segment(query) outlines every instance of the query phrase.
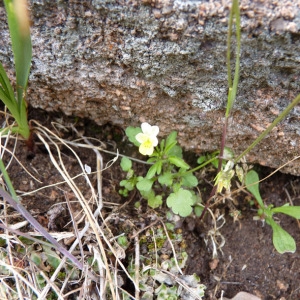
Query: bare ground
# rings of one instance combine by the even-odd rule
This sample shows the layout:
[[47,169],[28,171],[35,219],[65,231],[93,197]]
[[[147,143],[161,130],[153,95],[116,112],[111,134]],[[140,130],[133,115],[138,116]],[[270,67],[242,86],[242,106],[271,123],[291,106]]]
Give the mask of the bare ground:
[[[212,210],[216,217],[223,215],[225,223],[219,230],[219,242],[224,238],[225,244],[218,252],[218,257],[213,260],[212,251],[212,244],[208,233],[213,227],[209,214],[201,221],[193,217],[178,221],[176,225],[183,233],[185,244],[185,249],[190,256],[184,270],[185,274],[198,274],[203,284],[207,287],[204,299],[217,299],[223,295],[229,298],[233,297],[240,291],[248,292],[264,299],[300,299],[300,248],[299,225],[294,219],[279,215],[280,224],[295,238],[297,246],[297,253],[281,255],[277,253],[272,244],[272,232],[269,226],[257,221],[252,221],[256,211],[248,205],[246,194],[239,194],[234,198],[234,202],[228,200],[212,207]],[[103,172],[103,187],[104,207],[102,212],[104,216],[114,215],[111,225],[114,236],[125,233],[132,245],[126,249],[126,257],[132,256],[133,248],[133,233],[153,224],[154,228],[161,225],[153,220],[153,215],[157,215],[160,219],[165,220],[166,207],[153,211],[144,204],[140,210],[134,208],[135,201],[140,200],[138,193],[131,193],[128,198],[123,198],[118,194],[119,184],[125,174],[121,171],[118,161]],[[15,155],[24,166],[23,168],[14,158],[8,169],[15,188],[19,194],[35,190],[41,187],[63,181],[61,176],[49,160],[47,152],[43,145],[37,142],[34,153],[29,153],[22,141],[19,140]],[[22,197],[22,203],[40,223],[51,231],[73,231],[69,212],[65,202],[66,194],[72,203],[73,212],[79,209],[75,197],[66,184],[62,184],[39,190],[33,194]],[[52,115],[47,115],[40,111],[36,110],[31,112],[32,118],[37,119],[50,128],[50,119],[64,124],[75,123],[75,127],[84,135],[96,138],[103,143],[108,150],[114,151],[118,148],[121,153],[130,153],[136,155],[124,138],[124,133],[122,129],[108,124],[99,128],[89,121]],[[261,194],[266,203],[280,205],[290,201],[295,205],[300,205],[300,179],[286,174],[278,173],[261,183]],[[68,149],[61,147],[64,161],[69,173],[74,176],[82,172]],[[93,151],[85,149],[75,149],[83,163],[89,165],[94,171],[96,162]],[[78,137],[68,126],[69,131],[57,126],[59,135],[66,139],[72,140]],[[84,178],[79,177],[76,181],[80,189],[88,199],[90,192]],[[208,191],[212,188],[208,181],[215,175],[208,172],[207,181],[198,174],[202,181],[201,189]],[[241,213],[240,217],[234,220],[229,214],[233,204]],[[257,167],[261,178],[268,175],[272,170],[265,168]],[[125,278],[123,288],[134,294],[133,287]],[[22,221],[22,217],[12,213],[10,223]],[[41,184],[29,177],[24,168],[40,180]],[[103,154],[104,162],[110,161],[114,156],[107,154]],[[137,172],[145,172],[144,167],[134,163]],[[33,231],[28,224],[22,231]],[[96,175],[91,175],[93,184],[96,185]],[[59,212],[52,212],[53,208],[59,206]],[[6,153],[4,160],[8,163],[9,157]],[[128,259],[124,257],[124,264],[128,263]],[[95,207],[96,203],[91,203],[91,207]],[[221,226],[222,220],[216,224]],[[70,291],[75,286],[69,286]],[[205,200],[205,191],[203,195]]]

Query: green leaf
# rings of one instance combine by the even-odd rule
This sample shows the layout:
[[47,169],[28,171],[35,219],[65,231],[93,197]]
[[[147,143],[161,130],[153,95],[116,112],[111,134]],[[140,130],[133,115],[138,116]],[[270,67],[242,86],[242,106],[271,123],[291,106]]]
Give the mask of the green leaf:
[[256,199],[261,208],[265,208],[264,207],[263,201],[260,195],[259,188],[259,177],[256,171],[252,170],[251,170],[246,174],[245,179],[245,184],[248,191],[251,192]]
[[193,206],[194,205],[198,203],[201,203],[201,199],[199,195],[197,195],[194,191],[190,191],[190,192],[192,196],[192,198],[191,198],[193,202]]
[[288,215],[297,219],[300,219],[300,206],[280,206],[282,207],[277,207],[270,210],[274,213],[282,213]]
[[165,144],[165,139],[162,139],[159,145],[160,145],[160,152],[163,151]]
[[17,96],[20,112],[23,99],[23,95],[26,90],[29,73],[31,64],[32,50],[31,40],[30,33],[30,23],[28,15],[28,8],[20,2],[9,0],[4,0],[5,6],[7,12],[10,34],[14,56],[16,75]]
[[158,158],[156,157],[151,156],[147,161],[149,163],[157,162]]
[[150,207],[154,209],[160,207],[162,204],[162,196],[158,195],[157,196],[149,198],[148,200],[148,204]]
[[207,157],[203,155],[204,156],[201,156],[197,159],[197,163],[201,165],[203,163],[207,160]]
[[27,141],[30,135],[30,130],[27,117],[27,105],[25,97],[31,62],[32,52],[28,13],[27,7],[18,1],[4,0],[6,10],[8,19],[8,22],[14,57],[16,76],[17,98],[15,96],[11,85],[2,64],[0,64],[0,98],[7,107],[15,119],[18,126],[13,126],[12,131],[21,134]]
[[211,164],[217,169],[218,169],[218,163],[219,163],[217,158],[215,158],[212,162],[211,160]]
[[162,161],[160,160],[158,161],[157,162],[157,168],[156,172],[159,176],[161,174],[162,168]]
[[191,168],[190,167],[183,159],[176,156],[169,156],[168,158],[169,162],[180,168],[187,169]]
[[45,253],[47,257],[47,261],[49,264],[53,269],[57,269],[61,261],[60,257],[57,255],[55,251],[51,250],[51,248],[47,246],[42,246]]
[[169,150],[168,155],[172,156],[176,156],[177,157],[182,158],[182,148],[180,146],[176,145],[174,146]]
[[125,132],[130,142],[134,144],[134,145],[139,147],[140,145],[140,143],[135,139],[137,138],[135,138],[137,134],[142,132],[141,128],[139,127],[134,127],[130,126],[126,128]]
[[153,178],[155,175],[157,171],[157,169],[159,166],[157,161],[155,164],[150,167],[147,173],[146,178],[149,179]]
[[28,238],[20,236],[20,237],[17,238],[24,244],[27,245],[31,245],[35,242],[34,241]]
[[187,190],[180,188],[177,192],[170,194],[168,198],[167,199],[167,203],[168,207],[170,207],[175,214],[178,214],[183,217],[186,217],[192,213],[192,206],[194,201],[193,201],[191,192]]
[[4,103],[13,115],[18,114],[18,109],[17,102],[15,98],[14,92],[8,77],[1,63],[0,64],[0,98]]
[[125,171],[125,172],[130,170],[132,167],[132,162],[129,158],[125,157],[122,157],[120,165],[123,171]]
[[126,187],[124,188],[128,190],[128,191],[132,191],[134,189],[135,185],[132,180],[123,180],[120,182],[120,186]]
[[196,187],[198,185],[198,181],[197,177],[196,177],[191,173],[187,173],[182,176],[182,185],[186,187],[191,187],[189,188]]
[[196,205],[194,208],[194,212],[197,217],[200,217],[204,209],[202,206]]
[[[227,41],[227,65],[228,83],[229,89],[225,117],[228,118],[235,100],[239,78],[240,61],[241,41],[241,34],[240,17],[239,0],[233,0],[229,18],[229,25]],[[233,52],[236,53],[235,58],[235,66],[234,79],[232,83],[232,74],[231,70],[232,58],[231,56]],[[231,49],[231,37],[234,31],[236,36],[236,44],[235,51]],[[233,24],[234,24],[233,20],[235,16],[235,31],[233,29]]]
[[143,198],[147,200],[151,199],[155,197],[155,193],[154,193],[153,189],[151,189],[146,191],[142,190],[140,192]]
[[0,248],[4,247],[6,244],[6,239],[0,238]]
[[176,131],[172,131],[167,138],[166,141],[164,152],[167,154],[177,143],[176,139],[177,137],[177,133]]
[[139,191],[147,191],[151,190],[153,184],[153,180],[147,179],[148,178],[144,178],[142,179],[138,182],[136,186]]
[[172,131],[168,136],[166,140],[166,148],[173,143],[176,142],[177,134],[177,132],[176,131]]
[[168,172],[167,172],[163,174],[158,177],[158,181],[161,185],[165,185],[169,187],[172,185],[173,181],[173,177],[172,173]]
[[129,244],[129,243],[126,236],[119,236],[117,239],[118,244],[124,249],[128,249],[127,248]]
[[[2,278],[2,275],[11,275],[12,273],[9,269],[5,267],[6,266],[1,264],[0,267],[0,274]],[[0,259],[3,263],[4,262],[7,260],[7,254],[4,252],[0,251]]]
[[292,236],[281,227],[271,218],[270,217],[267,221],[271,226],[273,230],[273,244],[275,248],[280,254],[287,253],[287,252],[294,253],[296,250],[296,245],[295,241]]
[[30,258],[39,268],[42,264],[42,259],[40,254],[34,251],[32,253],[31,251]]

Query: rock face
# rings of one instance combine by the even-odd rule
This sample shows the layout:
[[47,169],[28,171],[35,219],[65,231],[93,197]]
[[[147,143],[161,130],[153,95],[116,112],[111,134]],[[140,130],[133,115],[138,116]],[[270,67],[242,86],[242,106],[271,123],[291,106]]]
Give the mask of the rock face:
[[[226,56],[227,22],[231,0],[206,1],[202,0],[75,0],[66,1],[31,0],[33,58],[27,99],[31,105],[51,111],[62,111],[66,114],[91,118],[99,124],[111,122],[125,128],[130,125],[137,126],[144,121],[160,127],[161,137],[176,129],[179,133],[179,141],[184,148],[198,153],[215,150],[219,147],[227,95],[227,79]],[[300,0],[241,0],[242,47],[240,80],[238,93],[229,127],[227,145],[239,155],[295,97],[300,91]],[[300,107],[299,104],[275,130],[247,156],[247,160],[272,167],[278,167],[300,154]],[[12,70],[12,60],[5,11],[1,2],[0,13],[0,59],[6,69]],[[300,175],[300,159],[286,166],[282,171]]]

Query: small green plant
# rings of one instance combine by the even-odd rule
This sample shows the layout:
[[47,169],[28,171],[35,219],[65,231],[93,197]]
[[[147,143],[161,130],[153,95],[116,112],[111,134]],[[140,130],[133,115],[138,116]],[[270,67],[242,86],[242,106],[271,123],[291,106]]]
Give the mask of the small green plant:
[[[147,123],[142,123],[141,128],[127,127],[126,133],[130,141],[139,147],[140,154],[149,155],[148,163],[152,164],[147,172],[146,176],[137,176],[132,168],[132,162],[129,158],[123,157],[121,161],[121,167],[127,174],[126,178],[120,182],[121,187],[120,194],[127,196],[130,191],[137,187],[143,198],[147,200],[149,207],[156,208],[162,205],[165,198],[168,207],[176,214],[185,217],[191,214],[194,206],[199,208],[201,201],[200,197],[192,190],[198,185],[198,181],[192,172],[196,170],[191,170],[189,165],[182,159],[182,148],[177,145],[177,132],[173,131],[167,138],[162,140],[159,144],[156,136],[159,132],[158,126],[152,126]],[[154,192],[158,190],[160,191],[158,195]]]
[[16,96],[13,88],[2,64],[0,62],[0,98],[9,110],[18,125],[11,128],[12,132],[21,134],[27,141],[30,139],[30,130],[27,117],[27,105],[25,97],[31,62],[32,50],[29,21],[26,0],[20,1],[4,0],[5,7],[7,12],[8,22],[14,57],[16,77]]
[[[300,102],[300,94],[295,98],[260,136],[241,154],[227,163],[225,168],[223,164],[223,156],[225,148],[228,124],[229,117],[236,97],[239,78],[241,39],[240,16],[239,4],[238,0],[232,0],[232,8],[230,13],[229,26],[227,45],[227,55],[228,85],[229,87],[227,104],[225,116],[225,122],[223,128],[218,168],[218,173],[215,179],[215,185],[211,192],[211,200],[216,194],[221,192],[225,188],[229,193],[232,179],[236,174],[241,183],[245,183],[248,190],[253,194],[259,205],[258,216],[273,228],[273,242],[274,246],[279,253],[291,252],[295,252],[296,246],[294,239],[274,221],[273,216],[276,213],[283,213],[298,219],[300,218],[300,207],[284,205],[280,207],[273,207],[273,205],[265,206],[261,198],[258,185],[259,181],[258,175],[253,169],[248,172],[244,172],[237,164],[234,171],[234,165],[238,163],[250,151],[282,120],[286,117],[289,112]],[[233,31],[233,23],[235,17],[236,47],[236,54],[234,78],[232,82],[231,65],[231,39]],[[208,200],[202,213],[204,213],[209,204]]]
[[294,253],[296,250],[296,245],[295,241],[291,235],[287,232],[272,218],[275,213],[282,213],[300,220],[300,206],[289,206],[289,204],[285,204],[279,207],[275,207],[271,204],[267,206],[264,203],[261,197],[259,190],[259,177],[257,173],[253,169],[246,174],[245,180],[246,186],[249,192],[251,192],[257,201],[259,207],[258,212],[258,218],[254,218],[256,219],[265,220],[267,224],[271,226],[273,231],[273,244],[276,250],[280,253],[290,252]]
[[[201,300],[204,295],[206,287],[200,282],[200,278],[196,274],[188,275],[183,275],[181,269],[185,269],[188,259],[188,255],[185,250],[185,245],[183,241],[183,237],[181,232],[174,229],[174,225],[170,223],[166,223],[165,225],[168,230],[166,231],[161,227],[151,228],[151,232],[145,232],[145,234],[140,236],[139,242],[141,247],[147,247],[147,255],[143,255],[140,257],[143,267],[139,269],[138,280],[141,293],[141,299],[158,299],[160,300],[171,299],[178,300],[176,299],[192,300],[197,299]],[[171,251],[165,250],[164,255],[158,255],[158,251],[164,247],[169,241],[168,240],[167,232],[172,241],[176,254],[176,259]],[[134,279],[136,275],[136,268],[133,257],[130,256],[128,271]],[[172,213],[170,213],[168,218],[172,219]],[[129,296],[123,298],[126,299],[130,299]]]
[[[260,208],[258,215],[268,223],[273,229],[273,242],[276,249],[279,253],[294,252],[296,248],[294,239],[273,220],[273,213],[283,213],[298,219],[300,218],[300,207],[285,205],[277,208],[270,205],[266,207],[260,197],[258,186],[258,176],[253,170],[248,173],[248,168],[243,162],[243,168],[238,165],[248,152],[252,150],[263,138],[267,136],[274,127],[285,118],[290,111],[300,102],[300,94],[295,98],[260,136],[243,152],[239,156],[234,156],[233,152],[226,147],[226,141],[230,115],[236,98],[239,79],[241,43],[240,13],[238,0],[233,0],[229,20],[229,26],[227,44],[228,95],[220,149],[209,155],[201,156],[198,160],[199,166],[191,170],[189,166],[182,158],[182,149],[177,144],[177,134],[174,130],[167,138],[159,143],[156,136],[160,132],[158,127],[143,123],[141,128],[133,127],[127,128],[126,133],[130,141],[139,147],[140,154],[149,155],[147,163],[152,164],[145,177],[136,175],[133,170],[131,161],[127,158],[123,158],[121,162],[122,169],[128,173],[126,179],[121,181],[121,194],[127,196],[129,192],[136,188],[140,191],[142,197],[148,200],[148,205],[155,208],[163,204],[164,199],[173,212],[183,217],[190,215],[193,211],[202,218],[209,206],[211,200],[225,189],[230,198],[230,190],[233,178],[237,176],[242,184],[246,184],[247,188],[255,197]],[[193,190],[198,184],[198,180],[192,173],[210,163],[218,169],[214,185],[203,210],[200,197]],[[231,69],[232,61],[231,40],[235,31],[236,45],[235,58],[235,69],[233,75]],[[159,190],[159,194],[154,193]],[[235,30],[233,28],[235,23]]]

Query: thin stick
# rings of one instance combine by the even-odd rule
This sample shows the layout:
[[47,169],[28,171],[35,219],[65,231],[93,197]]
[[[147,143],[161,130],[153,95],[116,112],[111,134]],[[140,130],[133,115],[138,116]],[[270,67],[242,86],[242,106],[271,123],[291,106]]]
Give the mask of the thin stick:
[[175,262],[177,268],[179,273],[182,275],[183,275],[183,273],[180,267],[179,266],[176,253],[175,249],[171,240],[167,231],[167,229],[164,223],[161,220],[161,223],[163,226],[168,240],[172,250]]
[[[99,151],[98,150],[86,137],[82,136],[81,136],[84,141],[89,145],[93,147],[93,151],[96,153],[97,161],[97,187],[99,203],[98,204],[100,210],[101,210],[103,206],[102,189],[102,176],[103,162],[103,158]],[[78,136],[79,134],[75,127],[73,125],[72,128],[76,133]]]
[[[137,234],[134,239],[135,243],[135,280],[136,286],[139,286],[139,279],[140,261],[140,250],[139,241],[139,237]],[[140,295],[139,290],[135,290],[135,299],[138,300],[140,299]]]
[[261,140],[265,138],[279,122],[281,122],[288,114],[300,101],[300,93],[283,111],[272,123],[265,131],[263,131],[259,137],[244,151],[234,160],[235,164],[237,162],[249,152],[259,143],[261,142]]

